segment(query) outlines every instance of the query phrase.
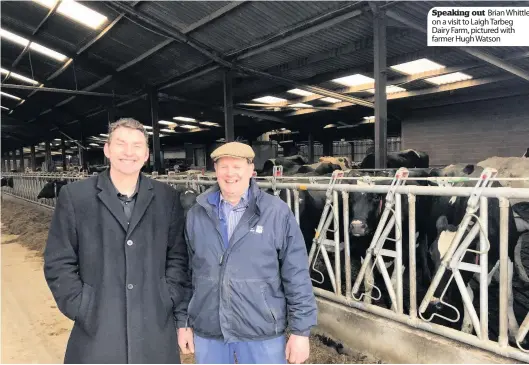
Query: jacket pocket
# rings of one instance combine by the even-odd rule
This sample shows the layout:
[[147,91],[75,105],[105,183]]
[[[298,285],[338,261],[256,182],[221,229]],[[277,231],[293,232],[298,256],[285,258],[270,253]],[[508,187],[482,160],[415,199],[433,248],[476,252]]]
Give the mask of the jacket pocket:
[[93,287],[83,282],[81,297],[81,301],[78,312],[75,318],[75,322],[79,324],[83,328],[87,334],[91,335],[95,334],[97,327],[97,319],[95,315],[94,302],[95,298],[94,291]]
[[166,280],[166,276],[160,278],[159,283],[159,292],[162,304],[162,309],[159,313],[158,317],[160,326],[164,327],[167,322],[168,317],[173,313],[173,303],[170,290]]
[[263,281],[247,280],[231,280],[230,304],[232,324],[231,327],[234,334],[249,338],[274,335],[283,332],[285,320],[285,301],[282,292],[274,290],[275,284]]
[[265,292],[266,290],[266,286],[262,285],[264,286],[261,286],[261,290],[262,298],[267,309],[270,315],[268,316],[269,322],[276,323],[276,317],[273,310],[268,303]]

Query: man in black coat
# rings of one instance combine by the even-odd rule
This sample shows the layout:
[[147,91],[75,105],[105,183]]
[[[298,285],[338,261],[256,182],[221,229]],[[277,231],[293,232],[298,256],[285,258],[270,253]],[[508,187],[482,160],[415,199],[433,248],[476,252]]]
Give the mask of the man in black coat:
[[110,162],[110,169],[90,178],[64,186],[60,192],[51,225],[44,257],[45,278],[61,312],[75,322],[66,348],[65,363],[181,363],[177,342],[177,328],[185,327],[187,303],[191,294],[187,250],[183,235],[184,217],[178,193],[168,185],[148,178],[139,171],[149,156],[147,136],[142,124],[133,119],[122,119],[110,125],[109,138],[103,150]]

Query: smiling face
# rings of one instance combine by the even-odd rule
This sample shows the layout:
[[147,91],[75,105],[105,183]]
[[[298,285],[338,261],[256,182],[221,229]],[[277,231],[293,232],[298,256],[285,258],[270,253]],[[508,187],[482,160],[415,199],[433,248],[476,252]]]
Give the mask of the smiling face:
[[252,176],[254,168],[254,163],[249,163],[246,159],[230,157],[222,157],[215,162],[215,170],[218,183],[222,193],[227,198],[237,198],[243,195],[243,194],[248,187],[250,179]]
[[142,167],[149,157],[149,151],[145,136],[141,131],[136,129],[120,126],[113,131],[104,147],[105,156],[109,159],[111,167],[115,171],[125,175],[131,175],[139,173]]

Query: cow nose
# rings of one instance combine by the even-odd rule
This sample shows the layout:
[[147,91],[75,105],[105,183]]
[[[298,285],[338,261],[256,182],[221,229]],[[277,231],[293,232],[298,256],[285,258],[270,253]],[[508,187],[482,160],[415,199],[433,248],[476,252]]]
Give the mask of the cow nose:
[[353,220],[350,225],[350,230],[353,235],[357,236],[361,236],[365,234],[367,226],[365,222],[358,220]]

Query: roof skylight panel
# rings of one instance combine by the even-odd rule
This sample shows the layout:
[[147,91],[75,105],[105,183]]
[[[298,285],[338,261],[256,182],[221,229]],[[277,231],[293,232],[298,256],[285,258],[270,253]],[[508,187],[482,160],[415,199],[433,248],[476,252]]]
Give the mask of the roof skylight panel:
[[452,73],[444,75],[425,79],[424,81],[425,81],[438,85],[448,84],[451,83],[463,81],[467,80],[472,79],[472,76],[459,72],[454,72],[456,73]]
[[[77,22],[93,29],[97,29],[109,19],[107,17],[73,0],[63,0],[57,9],[57,13],[67,17]],[[58,0],[32,0],[35,2],[50,9],[54,7],[57,1]]]
[[[389,94],[394,93],[407,91],[404,88],[393,85],[388,85],[386,88],[386,93]],[[375,88],[371,89],[366,90],[366,91],[371,93],[374,94],[375,92]]]
[[332,80],[332,81],[343,85],[353,87],[351,86],[356,86],[370,83],[374,82],[374,79],[360,74],[353,74],[355,75],[351,75],[335,79]]
[[14,95],[1,91],[0,90],[0,94],[3,96],[5,96],[12,99],[17,100],[17,101],[22,100],[20,97]]
[[409,75],[417,74],[431,71],[438,70],[445,68],[445,66],[441,64],[432,61],[426,58],[421,58],[413,61],[391,66],[391,68],[401,73]]
[[301,96],[309,96],[316,95],[314,93],[299,89],[295,88],[297,89],[288,90],[287,92],[293,94]]
[[[49,48],[43,46],[32,41],[29,47],[30,49],[49,57],[58,61],[64,61],[68,58],[66,56]],[[21,45],[22,47],[26,47],[30,43],[29,40],[4,29],[0,29],[0,36],[14,43]]]
[[282,102],[286,102],[287,100],[285,99],[272,96],[264,96],[264,97],[253,99],[253,101],[269,104],[279,103]]

